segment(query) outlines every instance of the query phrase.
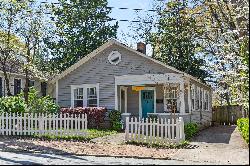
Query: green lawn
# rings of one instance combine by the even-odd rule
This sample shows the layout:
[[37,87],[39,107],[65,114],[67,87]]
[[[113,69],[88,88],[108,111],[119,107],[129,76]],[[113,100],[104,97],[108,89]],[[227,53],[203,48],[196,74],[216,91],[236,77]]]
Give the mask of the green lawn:
[[81,135],[76,135],[72,136],[70,135],[57,136],[48,134],[42,135],[34,135],[34,137],[42,139],[53,140],[73,140],[90,141],[92,139],[109,135],[115,134],[118,132],[114,130],[102,129],[87,129],[87,134],[85,135],[79,136]]

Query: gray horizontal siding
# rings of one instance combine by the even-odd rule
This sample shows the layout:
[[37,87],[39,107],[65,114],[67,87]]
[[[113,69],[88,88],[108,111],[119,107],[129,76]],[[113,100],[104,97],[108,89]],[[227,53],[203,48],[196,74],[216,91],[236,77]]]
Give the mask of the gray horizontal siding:
[[[70,107],[71,103],[71,94],[70,85],[93,84],[100,83],[100,106],[106,107],[110,109],[115,107],[115,91],[114,84],[115,82],[114,77],[116,76],[132,74],[133,75],[140,75],[150,73],[158,74],[163,73],[177,73],[165,67],[125,49],[116,45],[112,45],[99,54],[58,81],[58,102],[60,106],[65,107]],[[114,49],[120,52],[122,56],[122,61],[117,65],[113,65],[108,62],[108,56]]]

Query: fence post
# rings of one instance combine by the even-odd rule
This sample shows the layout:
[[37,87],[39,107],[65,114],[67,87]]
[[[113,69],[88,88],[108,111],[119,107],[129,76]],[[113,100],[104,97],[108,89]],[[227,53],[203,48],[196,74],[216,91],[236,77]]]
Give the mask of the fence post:
[[180,140],[184,141],[185,139],[184,126],[184,121],[182,117],[179,117],[180,133]]
[[126,122],[125,135],[125,140],[128,141],[129,135],[129,117],[126,117]]

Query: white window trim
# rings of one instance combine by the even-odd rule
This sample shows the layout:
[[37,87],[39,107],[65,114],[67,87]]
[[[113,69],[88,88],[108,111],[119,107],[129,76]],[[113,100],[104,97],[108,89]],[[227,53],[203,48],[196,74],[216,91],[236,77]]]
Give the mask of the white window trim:
[[128,87],[121,86],[120,89],[120,110],[119,110],[121,113],[121,106],[122,108],[121,103],[121,93],[123,89],[125,92],[125,106],[124,110],[126,114],[127,112],[127,89]]
[[[144,87],[143,91],[144,90],[153,90],[154,92],[154,113],[156,113],[156,87]],[[142,117],[142,107],[141,102],[142,104],[141,99],[142,101],[141,94],[141,89],[139,92],[139,117],[143,118]]]
[[89,84],[75,85],[71,85],[71,107],[74,108],[74,89],[83,88],[83,107],[87,107],[87,88],[96,88],[97,100],[97,107],[99,107],[99,83],[95,84]]

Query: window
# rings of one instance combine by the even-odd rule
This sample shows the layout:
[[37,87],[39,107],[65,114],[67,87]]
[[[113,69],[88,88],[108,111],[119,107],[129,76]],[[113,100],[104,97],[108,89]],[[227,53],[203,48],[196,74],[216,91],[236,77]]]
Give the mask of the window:
[[167,110],[167,112],[174,112],[179,113],[178,102],[178,87],[166,87],[164,88],[165,92],[165,103]]
[[2,77],[0,77],[0,97],[3,97],[3,90]]
[[208,92],[205,92],[205,105],[204,103],[205,110],[208,110]]
[[72,85],[71,88],[72,95],[71,106],[74,107],[98,107],[99,105],[98,92],[99,94],[99,85],[97,84],[83,84],[85,85],[76,86]]
[[203,91],[204,90],[200,89],[200,110],[202,110],[203,106]]
[[192,84],[191,91],[191,100],[192,110],[196,109],[195,108],[195,88]]
[[14,95],[17,95],[21,93],[21,79],[14,79]]
[[198,86],[196,89],[196,109],[199,109],[200,107],[200,89]]
[[33,80],[29,80],[29,87],[34,87],[35,83],[35,81]]
[[108,58],[108,61],[112,64],[117,65],[121,60],[121,54],[117,51],[113,51],[109,54]]
[[94,88],[87,88],[87,106],[90,107],[97,107],[97,100],[96,87],[92,87]]
[[74,107],[83,107],[83,88],[77,88],[79,89],[74,89]]
[[41,93],[44,98],[47,94],[46,95],[47,87],[47,83],[46,82],[42,82],[41,85]]

